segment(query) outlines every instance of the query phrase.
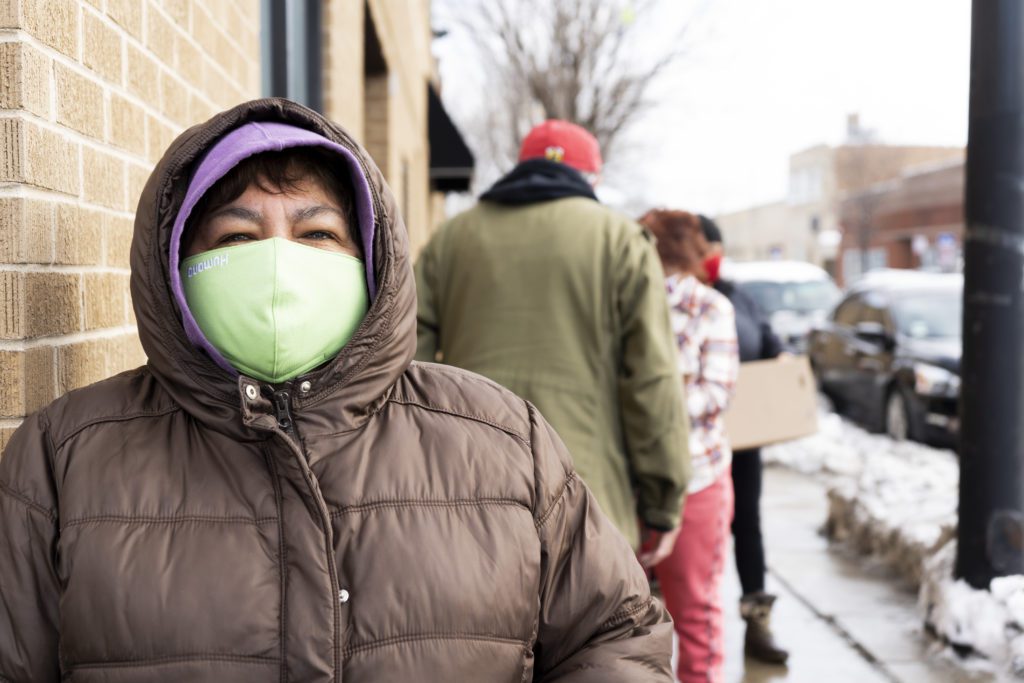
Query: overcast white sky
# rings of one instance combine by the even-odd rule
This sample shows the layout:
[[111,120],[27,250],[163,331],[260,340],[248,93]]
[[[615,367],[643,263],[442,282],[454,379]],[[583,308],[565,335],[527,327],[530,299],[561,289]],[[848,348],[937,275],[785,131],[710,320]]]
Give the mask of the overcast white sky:
[[[844,138],[846,114],[859,111],[863,125],[876,130],[883,141],[891,143],[961,145],[966,143],[969,74],[970,0],[666,0],[682,20],[696,15],[689,35],[690,53],[658,84],[661,106],[632,137],[632,178],[618,181],[618,189],[642,197],[646,202],[714,214],[783,198],[786,192],[788,154],[819,143],[837,144]],[[435,44],[443,83],[445,102],[457,122],[472,117],[487,89],[465,41],[456,32]]]

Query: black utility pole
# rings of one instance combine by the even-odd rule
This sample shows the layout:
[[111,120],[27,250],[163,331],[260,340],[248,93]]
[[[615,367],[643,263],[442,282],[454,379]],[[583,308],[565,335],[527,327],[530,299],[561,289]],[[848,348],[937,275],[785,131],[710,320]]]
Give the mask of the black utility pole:
[[993,577],[1024,572],[1024,48],[1024,0],[973,0],[969,129],[966,173],[965,228],[964,348],[961,399],[962,435],[959,524],[956,575],[977,588],[987,588]]

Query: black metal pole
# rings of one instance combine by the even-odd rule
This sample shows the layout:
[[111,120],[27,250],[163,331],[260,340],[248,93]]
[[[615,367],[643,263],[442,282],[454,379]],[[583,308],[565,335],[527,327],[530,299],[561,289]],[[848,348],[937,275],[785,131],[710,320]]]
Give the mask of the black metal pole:
[[959,528],[955,574],[977,588],[987,588],[993,577],[1024,572],[1024,48],[1024,0],[974,0],[972,14],[971,74],[965,205],[964,346],[961,403],[962,429]]

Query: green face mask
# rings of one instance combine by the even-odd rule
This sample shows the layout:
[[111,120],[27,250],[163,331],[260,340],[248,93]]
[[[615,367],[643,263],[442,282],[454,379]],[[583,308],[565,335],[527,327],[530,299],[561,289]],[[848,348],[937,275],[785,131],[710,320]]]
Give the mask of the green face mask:
[[183,260],[180,270],[184,293],[190,310],[207,340],[241,373],[272,383],[287,381],[332,359],[350,339],[367,313],[369,302],[363,262],[354,257],[327,251],[278,238],[273,238],[207,251]]

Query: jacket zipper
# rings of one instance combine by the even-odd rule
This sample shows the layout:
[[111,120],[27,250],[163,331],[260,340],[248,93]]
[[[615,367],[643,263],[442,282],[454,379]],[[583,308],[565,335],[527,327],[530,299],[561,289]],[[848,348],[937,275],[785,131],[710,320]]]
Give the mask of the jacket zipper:
[[290,395],[288,391],[283,390],[273,392],[273,402],[275,406],[275,415],[279,427],[290,436],[295,437],[296,435],[293,429],[294,424],[291,413],[290,400]]
[[312,473],[308,466],[309,459],[297,432],[291,411],[291,396],[287,390],[273,391],[273,402],[275,409],[275,417],[279,427],[286,435],[285,441],[301,458],[300,464],[308,489],[316,502],[324,532],[324,536],[331,587],[331,600],[333,608],[334,630],[332,637],[333,659],[335,672],[334,680],[339,681],[341,677],[340,648],[338,641],[340,630],[339,596],[340,591],[334,555],[333,540],[333,531],[330,514],[321,495],[317,493],[318,488],[314,483]]

